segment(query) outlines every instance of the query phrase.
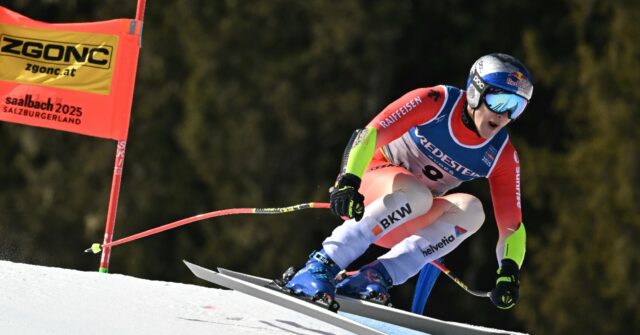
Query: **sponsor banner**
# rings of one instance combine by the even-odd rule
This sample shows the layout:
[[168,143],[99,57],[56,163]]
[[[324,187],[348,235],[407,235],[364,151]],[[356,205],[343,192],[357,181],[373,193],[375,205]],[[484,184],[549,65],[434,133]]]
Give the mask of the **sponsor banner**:
[[141,32],[141,21],[122,19],[98,22],[51,24],[33,20],[0,6],[0,121],[4,121],[77,133],[91,136],[125,141],[128,131]]

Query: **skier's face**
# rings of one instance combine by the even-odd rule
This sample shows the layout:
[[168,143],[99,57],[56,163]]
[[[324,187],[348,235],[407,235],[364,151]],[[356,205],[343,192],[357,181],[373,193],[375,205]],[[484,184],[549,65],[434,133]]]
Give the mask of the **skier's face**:
[[492,137],[499,131],[504,127],[511,121],[506,113],[499,114],[491,111],[483,101],[475,113],[471,112],[478,132],[482,138],[488,139]]

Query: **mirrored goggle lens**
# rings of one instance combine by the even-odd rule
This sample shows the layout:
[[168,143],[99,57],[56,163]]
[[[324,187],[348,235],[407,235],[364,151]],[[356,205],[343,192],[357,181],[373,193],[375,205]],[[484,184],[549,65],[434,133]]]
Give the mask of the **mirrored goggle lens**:
[[493,112],[501,114],[507,112],[510,119],[515,119],[519,117],[527,106],[528,102],[525,98],[519,96],[514,94],[504,93],[496,93],[494,94],[490,93],[485,95],[485,102],[488,108]]

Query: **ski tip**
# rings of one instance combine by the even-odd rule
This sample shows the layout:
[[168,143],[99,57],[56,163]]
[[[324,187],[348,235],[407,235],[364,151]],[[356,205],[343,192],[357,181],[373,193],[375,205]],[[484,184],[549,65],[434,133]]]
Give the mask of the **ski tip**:
[[183,263],[191,270],[192,270],[192,272],[196,269],[203,268],[200,266],[183,259]]
[[92,246],[84,251],[86,253],[90,253],[97,254],[101,252],[102,250],[101,245],[98,243],[93,243]]

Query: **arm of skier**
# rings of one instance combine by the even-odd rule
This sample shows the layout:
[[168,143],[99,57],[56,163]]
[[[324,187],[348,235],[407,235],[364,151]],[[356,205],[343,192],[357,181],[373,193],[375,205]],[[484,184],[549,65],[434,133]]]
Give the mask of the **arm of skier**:
[[427,88],[421,88],[409,92],[390,104],[372,120],[365,128],[355,130],[344,152],[339,175],[334,186],[331,190],[331,210],[338,216],[360,220],[364,212],[364,198],[358,191],[362,177],[376,150],[401,136],[415,125],[426,122],[437,114],[444,100],[438,98],[445,95],[445,88],[441,86]]
[[494,169],[489,177],[493,207],[499,232],[499,238],[496,250],[499,266],[497,274],[496,285],[491,294],[491,299],[497,307],[504,309],[511,308],[516,304],[519,297],[519,271],[523,263],[526,249],[526,231],[522,221],[520,187],[520,167],[517,153],[511,143],[507,142],[499,157]]

